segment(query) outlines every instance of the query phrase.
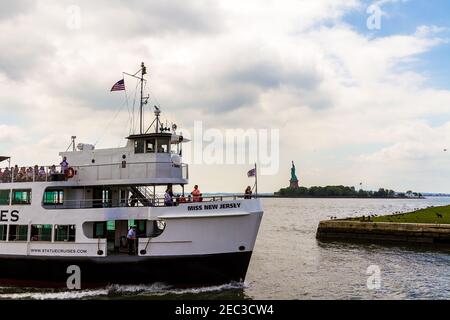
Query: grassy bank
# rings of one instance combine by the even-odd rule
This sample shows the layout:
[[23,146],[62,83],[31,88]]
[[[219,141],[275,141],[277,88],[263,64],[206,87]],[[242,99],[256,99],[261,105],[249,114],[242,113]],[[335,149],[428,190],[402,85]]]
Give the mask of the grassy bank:
[[443,224],[450,224],[450,206],[444,206],[440,207],[431,207],[424,209],[408,213],[404,213],[384,216],[375,217],[371,217],[371,221],[376,222],[384,222],[407,223],[420,223]]
[[439,246],[450,246],[450,206],[444,206],[442,207],[432,207],[412,212],[381,216],[374,215],[356,218],[346,219],[336,219],[321,221],[318,227],[316,236],[318,240],[345,241],[366,241],[374,243],[403,243]]

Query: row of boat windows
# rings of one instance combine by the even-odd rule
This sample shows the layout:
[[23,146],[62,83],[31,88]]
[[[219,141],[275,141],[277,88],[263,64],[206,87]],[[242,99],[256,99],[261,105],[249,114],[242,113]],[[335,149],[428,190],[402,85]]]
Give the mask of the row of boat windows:
[[13,189],[12,191],[10,190],[0,190],[0,205],[11,205],[9,204],[18,205],[31,204],[31,189]]
[[168,153],[170,150],[170,142],[169,138],[161,138],[157,139],[152,138],[145,140],[136,140],[135,143],[135,153],[156,153],[154,152],[163,153]]
[[[27,205],[31,204],[31,196],[32,194],[31,189],[15,189],[11,190],[0,190],[0,205]],[[45,191],[44,194],[44,200],[43,198],[44,205],[49,204],[63,204],[64,194],[64,190],[53,190],[49,191]]]
[[[27,225],[9,225],[9,233],[8,230],[7,225],[0,225],[0,241],[22,241],[28,241],[28,234],[30,231],[30,241],[37,241],[52,242],[52,231],[53,225],[49,224],[37,224],[29,226]],[[75,232],[76,230],[75,225],[54,225],[55,232],[53,234],[53,242],[75,242]]]
[[[36,224],[30,225],[30,230],[28,225],[17,225],[11,224],[9,227],[9,233],[7,225],[0,225],[0,241],[24,241],[28,241],[28,234],[30,231],[30,241],[52,242],[52,231],[53,225],[49,224]],[[54,225],[53,242],[75,242],[76,226],[74,225]],[[115,221],[94,222],[94,238],[105,238],[109,234],[114,234],[116,227]],[[132,226],[137,226],[137,235],[140,237],[146,234],[146,220],[132,220],[128,220],[128,229]],[[157,226],[158,230],[163,230],[165,226],[164,221],[158,221]]]

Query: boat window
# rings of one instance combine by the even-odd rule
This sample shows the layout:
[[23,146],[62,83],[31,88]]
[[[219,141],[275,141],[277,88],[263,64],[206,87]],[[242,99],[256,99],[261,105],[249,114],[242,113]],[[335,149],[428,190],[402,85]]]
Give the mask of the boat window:
[[107,223],[105,222],[94,222],[94,238],[106,238],[107,227]]
[[146,229],[147,224],[147,220],[136,220],[137,232],[137,237],[146,237],[147,231],[147,227]]
[[9,205],[10,203],[10,190],[0,190],[0,205]]
[[158,153],[168,153],[169,151],[169,139],[159,139],[157,140],[158,146]]
[[111,221],[107,221],[106,226],[107,231],[115,231],[115,221],[113,220]]
[[150,139],[146,140],[146,153],[154,153],[155,151],[155,139]]
[[31,225],[31,241],[51,241],[52,227],[52,225],[44,224],[46,225],[40,224],[38,225]]
[[44,192],[44,205],[53,204],[63,204],[64,196],[64,191],[62,190],[50,190]]
[[162,233],[165,229],[166,225],[166,222],[162,220],[154,220],[153,223],[152,229],[149,235],[149,237],[157,237],[162,234]]
[[0,225],[0,241],[6,241],[7,237],[7,225]]
[[105,190],[102,190],[102,201],[103,207],[111,207],[112,200],[111,195],[111,191],[107,189],[103,189]]
[[9,241],[27,241],[28,233],[28,226],[26,225],[10,225],[9,228]]
[[27,189],[25,190],[13,190],[12,193],[12,204],[22,204],[20,205],[27,204],[31,204],[31,189]]
[[75,242],[75,225],[58,225],[56,226],[55,227],[55,239],[53,239],[57,242]]
[[144,140],[135,140],[135,151],[136,155],[138,153],[144,153]]

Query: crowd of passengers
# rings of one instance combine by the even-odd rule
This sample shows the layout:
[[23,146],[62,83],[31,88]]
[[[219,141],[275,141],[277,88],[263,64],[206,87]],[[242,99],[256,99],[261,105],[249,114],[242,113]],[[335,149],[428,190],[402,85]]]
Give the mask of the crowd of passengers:
[[60,174],[65,174],[68,168],[68,162],[65,156],[60,164],[59,169],[57,169],[56,165],[53,165],[46,170],[44,166],[40,166],[36,165],[33,167],[20,167],[16,164],[14,167],[2,169],[0,167],[0,182],[6,183],[9,182],[24,182],[41,181],[45,181],[52,180],[48,178]]
[[25,167],[20,168],[16,165],[11,168],[0,169],[0,181],[5,183],[14,181],[15,182],[25,182],[40,181],[44,181],[48,180],[48,175],[54,175],[60,173],[54,165],[50,167],[48,173],[43,166]]

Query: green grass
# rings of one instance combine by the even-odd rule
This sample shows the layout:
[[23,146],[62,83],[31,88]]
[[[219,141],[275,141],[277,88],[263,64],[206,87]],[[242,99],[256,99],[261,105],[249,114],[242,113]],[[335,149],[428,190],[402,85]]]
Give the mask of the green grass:
[[441,224],[450,224],[450,206],[443,206],[441,207],[432,207],[408,213],[406,213],[391,215],[375,217],[371,217],[371,221],[376,222],[384,222],[407,223],[418,223]]

